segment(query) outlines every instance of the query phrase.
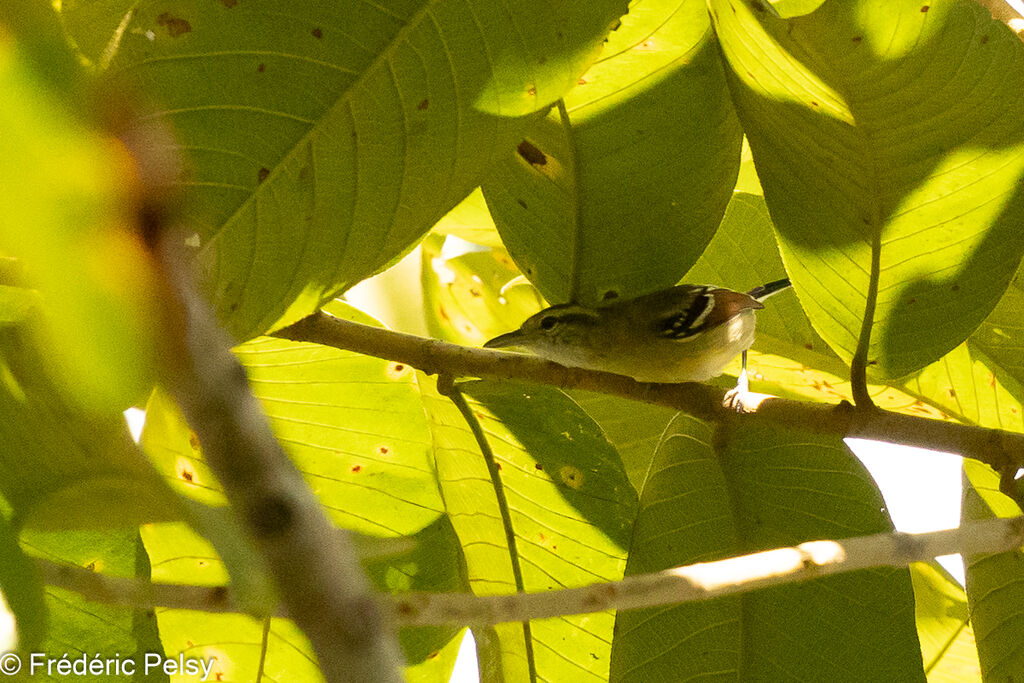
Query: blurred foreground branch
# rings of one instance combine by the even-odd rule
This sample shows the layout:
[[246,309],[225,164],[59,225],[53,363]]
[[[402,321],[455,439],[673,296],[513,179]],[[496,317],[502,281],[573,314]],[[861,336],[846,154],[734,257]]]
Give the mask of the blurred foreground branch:
[[219,327],[206,302],[193,290],[192,279],[175,234],[159,233],[152,246],[166,280],[168,297],[168,342],[161,369],[161,382],[178,403],[201,444],[205,458],[223,486],[225,494],[266,561],[287,614],[309,638],[327,682],[400,682],[402,659],[395,637],[383,618],[376,596],[360,564],[349,534],[338,532],[326,517],[320,505],[275,438],[256,398],[249,390],[245,371],[231,352],[231,341]]

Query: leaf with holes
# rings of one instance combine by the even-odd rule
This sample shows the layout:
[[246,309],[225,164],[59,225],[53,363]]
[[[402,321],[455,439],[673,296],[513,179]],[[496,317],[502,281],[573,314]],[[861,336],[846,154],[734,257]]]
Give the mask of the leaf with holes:
[[704,0],[651,0],[634,4],[610,38],[604,54],[565,97],[564,105],[534,125],[483,188],[503,240],[522,270],[549,301],[593,304],[614,296],[632,296],[674,285],[699,255],[717,228],[736,179],[742,135],[726,89],[723,69]]
[[857,357],[878,377],[902,377],[936,360],[967,338],[997,303],[1024,252],[1024,198],[1019,185],[1024,166],[1024,45],[1003,25],[992,21],[984,8],[957,0],[922,0],[827,2],[810,14],[787,20],[756,12],[742,0],[710,0],[711,13],[730,67],[730,84],[753,154],[787,267],[814,327],[845,362]]
[[627,8],[624,0],[579,4],[531,0],[509,4],[472,0],[408,0],[386,3],[319,0],[286,6],[272,0],[139,2],[123,27],[119,48],[107,71],[127,92],[139,91],[160,106],[151,116],[173,125],[188,171],[180,182],[188,191],[186,223],[194,228],[216,308],[237,338],[246,339],[309,314],[333,295],[379,270],[405,251],[476,186],[499,153],[513,145],[528,117],[558,99],[592,60],[611,25]]

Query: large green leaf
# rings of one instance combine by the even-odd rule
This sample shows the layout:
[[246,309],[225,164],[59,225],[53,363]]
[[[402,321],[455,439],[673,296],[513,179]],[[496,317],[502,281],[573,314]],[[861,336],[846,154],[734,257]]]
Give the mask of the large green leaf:
[[[679,417],[666,430],[645,483],[629,556],[628,572],[652,571],[684,563],[796,544],[807,540],[847,537],[892,530],[881,497],[867,472],[838,438],[740,423],[717,433],[693,418]],[[924,680],[921,655],[914,624],[913,599],[908,570],[876,569],[762,590],[701,605],[671,607],[619,614],[613,660],[615,680],[675,680],[714,675],[742,681],[813,680],[888,681]]]
[[[283,8],[275,0],[138,2],[124,26],[120,47],[109,68],[116,82],[160,104],[152,116],[173,125],[189,170],[181,182],[189,191],[187,223],[195,227],[216,308],[238,338],[248,338],[312,312],[330,296],[375,272],[411,246],[436,221],[479,184],[498,152],[513,144],[528,117],[561,97],[595,56],[611,24],[626,10],[624,0],[582,4],[533,0],[505,5],[477,0],[392,0],[383,3],[310,1]],[[85,16],[81,1],[75,16]]]
[[[261,401],[275,434],[338,525],[377,536],[410,535],[431,524],[442,514],[443,507],[429,450],[430,438],[413,372],[410,367],[320,345],[262,337],[235,348],[235,353],[246,370],[254,393]],[[201,446],[175,409],[161,401],[150,405],[142,442],[160,469],[182,492],[212,504],[223,503],[218,484],[203,460]],[[325,309],[335,315],[369,324],[375,321],[339,301]]]
[[[739,544],[726,481],[712,445],[713,428],[693,418],[681,415],[668,425],[646,476],[640,500],[640,510],[635,522],[626,571],[629,576],[734,555]],[[719,677],[738,678],[743,629],[740,597],[730,597],[707,602],[665,606],[617,613],[610,681],[684,680]]]
[[732,93],[750,143],[790,276],[816,330],[848,362],[870,331],[865,363],[879,377],[900,377],[933,362],[968,337],[999,300],[1024,251],[1024,201],[1018,184],[1024,165],[1024,46],[1004,25],[993,22],[983,8],[960,0],[877,2],[869,0],[827,2],[810,14],[787,20],[756,12],[742,0],[710,0],[721,44],[730,64]]
[[726,88],[723,69],[704,0],[638,0],[610,37],[605,56],[587,71],[560,107],[534,125],[483,188],[502,238],[522,270],[550,301],[561,302],[571,299],[590,305],[615,296],[631,296],[673,285],[700,254],[720,220],[737,175],[741,134]]
[[[629,530],[637,501],[615,453],[594,423],[571,401],[555,390],[504,383],[474,382],[460,385],[470,396],[462,412],[448,399],[425,391],[424,398],[433,429],[438,470],[446,506],[465,553],[470,588],[477,594],[511,593],[520,590],[534,592],[614,580],[622,576]],[[606,680],[613,619],[609,612],[502,625],[476,633],[485,680],[553,680]]]

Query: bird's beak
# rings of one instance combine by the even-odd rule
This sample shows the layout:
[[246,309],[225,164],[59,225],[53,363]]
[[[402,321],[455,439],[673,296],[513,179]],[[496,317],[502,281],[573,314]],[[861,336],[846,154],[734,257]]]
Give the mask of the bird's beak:
[[518,330],[500,335],[489,340],[483,344],[483,348],[505,348],[520,345],[522,341],[522,336]]

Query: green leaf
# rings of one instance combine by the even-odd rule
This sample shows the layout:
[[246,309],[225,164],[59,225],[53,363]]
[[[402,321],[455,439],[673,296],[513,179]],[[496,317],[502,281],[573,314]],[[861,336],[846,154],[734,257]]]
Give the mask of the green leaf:
[[21,326],[0,326],[0,443],[0,492],[13,508],[19,525],[45,529],[61,529],[114,527],[133,528],[140,523],[181,518],[182,512],[172,492],[140,454],[129,436],[123,416],[87,414],[65,402],[44,367],[44,360]]
[[451,235],[482,246],[497,248],[504,248],[484,198],[482,189],[478,187],[472,192],[432,227],[431,232],[437,235]]
[[[1019,608],[1024,600],[1024,574],[1021,570],[1024,554],[1019,550],[1001,553],[964,555],[967,595],[983,680],[989,681],[1012,680],[1024,674],[1024,615]],[[1011,499],[999,492],[999,476],[989,468],[973,460],[964,459],[964,487],[962,509],[962,522],[1020,516],[1021,510]]]
[[[446,398],[424,390],[424,400],[432,426],[438,470],[447,509],[465,554],[469,585],[476,594],[501,594],[523,590],[533,592],[621,579],[629,530],[637,502],[615,453],[594,423],[571,401],[555,390],[506,383],[472,382],[458,385],[473,399],[465,398],[464,413]],[[505,625],[476,632],[482,672],[489,680],[520,680],[532,675],[549,680],[605,680],[613,621],[611,614],[606,612]]]
[[1017,187],[1024,168],[1024,45],[1003,25],[992,21],[984,8],[960,0],[877,2],[867,0],[826,2],[813,13],[788,20],[755,13],[741,0],[711,0],[712,15],[731,70],[730,85],[754,156],[788,270],[815,329],[845,361],[850,361],[861,344],[869,368],[879,377],[899,378],[940,358],[966,338],[995,306],[1024,252],[1024,198]]
[[[144,673],[144,653],[163,653],[157,630],[153,610],[138,610],[88,601],[75,593],[51,586],[46,589],[47,603],[51,617],[48,639],[37,649],[51,657],[74,659],[82,656],[108,658],[135,659],[137,672],[132,680],[167,683],[167,676],[153,670],[148,677]],[[101,574],[150,580],[150,566],[136,529],[108,531],[45,532],[29,530],[22,533],[21,542],[28,553],[56,562],[87,568]],[[101,675],[89,676],[89,681],[105,682],[125,681],[125,676],[112,670]],[[48,677],[43,671],[31,679],[57,682],[65,679],[54,671]]]
[[651,462],[655,455],[661,436],[678,412],[671,409],[591,392],[573,391],[569,394],[599,426],[606,437],[616,448],[630,482],[636,491],[642,490]]
[[290,8],[285,17],[274,0],[230,2],[186,0],[172,4],[142,3],[135,7],[109,71],[128,91],[139,90],[163,107],[151,115],[174,126],[190,171],[180,182],[190,193],[186,223],[195,226],[216,308],[237,338],[246,339],[311,313],[330,297],[375,272],[409,249],[432,225],[476,187],[498,154],[513,145],[528,117],[559,99],[592,60],[612,23],[627,9],[624,0],[579,4],[532,0],[503,5],[477,0],[406,0],[384,4],[317,0]]
[[964,589],[937,562],[917,563],[909,565],[914,588],[917,630],[922,646],[922,654],[929,683],[958,683],[981,680],[981,673],[967,599]]
[[[915,627],[913,594],[908,569],[878,568],[767,589],[743,597],[744,680],[777,680],[782,677],[810,680],[834,678],[848,680],[924,680],[920,647]],[[742,551],[748,552],[796,544],[809,540],[840,538],[893,531],[883,500],[872,478],[840,438],[744,423],[728,433],[725,450],[719,453],[730,488]]]
[[[866,471],[838,438],[791,431],[742,422],[717,433],[697,420],[680,415],[665,431],[643,489],[629,557],[628,573],[640,573],[730,555],[798,544],[807,540],[858,536],[892,529],[880,494]],[[715,674],[741,680],[925,680],[915,627],[910,575],[905,569],[874,569],[761,590],[734,598],[618,614],[612,680],[678,680]]]
[[[681,414],[668,425],[647,474],[640,499],[640,508],[634,527],[625,575],[636,575],[703,561],[715,560],[734,554],[739,543],[725,479],[713,448],[713,428],[693,418]],[[738,677],[743,626],[741,619],[741,597],[730,597],[710,601],[619,612],[616,618],[610,681],[687,680],[718,676]]]
[[86,122],[72,91],[52,89],[31,65],[27,49],[10,39],[0,45],[0,89],[5,95],[0,111],[0,176],[5,179],[0,196],[0,255],[22,260],[29,284],[41,293],[40,317],[34,327],[47,369],[65,395],[86,409],[99,413],[123,410],[148,391],[154,375],[159,304],[154,266],[132,223],[132,194],[138,182],[133,165],[122,144]]
[[613,296],[632,296],[671,286],[697,258],[718,225],[736,179],[742,135],[727,93],[719,52],[703,0],[652,0],[634,4],[610,38],[604,55],[566,96],[564,104],[533,126],[482,187],[502,238],[520,267],[549,301],[594,304]]
[[[235,348],[235,353],[247,371],[252,390],[261,401],[274,432],[336,524],[363,533],[382,536],[410,535],[432,523],[442,514],[443,507],[429,450],[430,439],[414,375],[410,367],[320,345],[261,337]],[[160,401],[149,406],[142,442],[159,469],[167,474],[179,491],[210,504],[224,503],[218,484],[202,458],[201,446],[175,409]],[[337,316],[370,324],[376,322],[339,301],[324,309]]]
[[34,565],[25,555],[19,546],[17,536],[5,519],[0,514],[0,595],[16,620],[18,649],[26,653],[37,651],[46,637],[48,616],[43,587]]

